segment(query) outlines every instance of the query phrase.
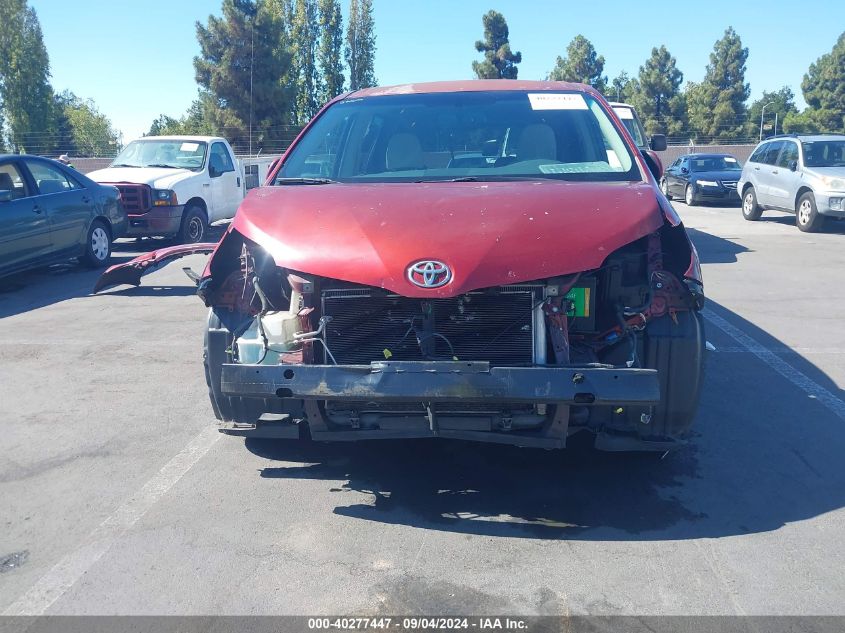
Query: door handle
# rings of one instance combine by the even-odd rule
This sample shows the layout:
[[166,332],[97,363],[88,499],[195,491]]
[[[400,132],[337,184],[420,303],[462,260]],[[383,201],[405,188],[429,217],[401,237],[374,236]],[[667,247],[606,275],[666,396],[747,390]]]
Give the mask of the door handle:
[[758,171],[761,169],[758,167],[753,168],[756,170],[754,171]]
[[43,211],[42,210],[39,205],[35,204],[34,203],[32,210],[35,213],[39,214]]
[[211,186],[210,183],[203,183],[203,187],[209,187]]
[[90,202],[90,198],[87,196],[83,196],[81,199],[82,202],[86,204]]
[[237,187],[240,188],[241,186],[241,181],[240,177],[237,177]]
[[778,170],[774,170],[770,173],[774,174],[778,174],[779,173]]

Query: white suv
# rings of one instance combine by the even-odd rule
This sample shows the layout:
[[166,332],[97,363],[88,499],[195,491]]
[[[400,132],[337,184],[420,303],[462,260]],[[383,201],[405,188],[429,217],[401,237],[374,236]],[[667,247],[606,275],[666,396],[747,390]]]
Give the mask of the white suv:
[[810,232],[819,230],[827,217],[845,218],[845,135],[783,135],[770,138],[759,144],[744,166],[737,188],[741,195],[743,216],[748,220],[758,220],[765,209],[775,209],[796,213],[796,225],[801,231]]

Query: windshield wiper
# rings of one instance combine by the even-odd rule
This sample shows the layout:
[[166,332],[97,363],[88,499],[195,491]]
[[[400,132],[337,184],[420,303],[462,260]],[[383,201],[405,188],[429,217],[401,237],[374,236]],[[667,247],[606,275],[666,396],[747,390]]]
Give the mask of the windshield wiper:
[[449,178],[437,179],[419,180],[413,181],[416,183],[425,183],[448,182],[476,182],[482,179],[477,176],[462,176],[464,177]]
[[166,168],[180,169],[184,169],[184,167],[180,166],[173,165],[167,164],[148,164],[147,167]]
[[111,167],[126,167],[135,168],[140,166],[127,164],[119,163],[117,164],[112,164]]
[[336,183],[338,181],[326,178],[293,177],[281,177],[275,179],[274,184],[279,185],[319,185]]

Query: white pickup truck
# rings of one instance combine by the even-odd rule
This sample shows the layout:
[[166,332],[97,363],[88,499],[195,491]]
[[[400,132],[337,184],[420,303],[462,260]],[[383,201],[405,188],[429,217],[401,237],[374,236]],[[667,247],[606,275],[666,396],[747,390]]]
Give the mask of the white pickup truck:
[[182,243],[197,243],[205,240],[209,224],[233,218],[248,189],[260,185],[266,177],[273,156],[241,160],[235,158],[229,143],[222,137],[190,136],[149,136],[130,142],[107,168],[86,175],[95,181],[117,187],[129,220],[127,236],[162,236],[175,238]]

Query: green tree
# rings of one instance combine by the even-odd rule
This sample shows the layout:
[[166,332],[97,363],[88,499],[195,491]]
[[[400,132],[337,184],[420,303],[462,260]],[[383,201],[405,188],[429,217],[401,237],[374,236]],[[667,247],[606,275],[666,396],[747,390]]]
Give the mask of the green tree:
[[295,79],[295,119],[298,123],[303,124],[310,120],[316,112],[318,104],[318,81],[316,62],[317,30],[317,9],[315,0],[296,0],[290,32],[290,37],[292,57],[292,75]]
[[374,21],[372,13],[372,0],[350,0],[349,19],[346,35],[345,57],[349,71],[349,90],[356,90],[377,85],[374,72],[375,42]]
[[178,120],[164,114],[162,114],[153,121],[147,134],[149,136],[174,135],[183,134],[182,123]]
[[584,36],[579,34],[567,45],[567,58],[557,57],[555,66],[549,75],[549,79],[556,81],[565,81],[583,83],[591,86],[600,92],[605,93],[607,85],[607,77],[603,75],[605,58],[597,53],[591,42]]
[[223,0],[222,17],[209,16],[207,25],[196,22],[197,36],[201,51],[200,56],[193,58],[197,82],[209,95],[204,106],[206,120],[233,142],[239,142],[243,148],[249,147],[251,139],[260,139],[271,126],[285,123],[292,108],[287,80],[292,59],[286,47],[279,44],[283,41],[284,25],[266,0]]
[[697,84],[691,83],[687,86],[686,94],[688,115],[691,126],[702,136],[710,140],[735,140],[742,136],[745,126],[746,110],[745,103],[750,93],[750,87],[745,81],[745,71],[748,54],[748,49],[743,47],[740,36],[729,26],[722,38],[715,43],[703,81]]
[[78,153],[84,156],[108,156],[113,154],[117,147],[117,136],[109,119],[99,111],[93,101],[75,98],[66,103],[64,113],[70,123],[74,144]]
[[822,56],[810,66],[802,81],[802,92],[809,107],[800,115],[793,115],[788,126],[803,127],[797,131],[816,132],[845,132],[845,32],[839,37],[831,52]]
[[6,153],[5,136],[5,124],[3,110],[3,105],[0,99],[0,153]]
[[503,15],[491,9],[482,19],[484,34],[484,40],[476,41],[475,46],[477,51],[484,54],[484,61],[473,61],[472,66],[473,71],[478,79],[516,79],[518,75],[518,65],[522,60],[521,52],[512,52],[509,42],[509,28]]
[[320,106],[343,92],[344,80],[342,56],[343,34],[341,9],[339,0],[318,0],[318,17],[319,45],[317,51],[317,63],[320,75],[320,90],[318,101]]
[[[789,114],[799,114],[794,102],[794,94],[788,86],[784,86],[780,90],[771,92],[764,91],[761,97],[752,103],[748,109],[748,113],[746,129],[746,134],[751,137],[757,137],[760,133],[761,115],[765,115],[765,123],[773,124],[776,118],[778,122],[778,129],[782,129]],[[766,130],[763,130],[763,135],[767,134]],[[773,129],[768,133],[775,133]],[[765,105],[765,112],[762,111]]]
[[658,133],[669,135],[679,135],[686,127],[686,104],[679,87],[683,81],[683,74],[676,66],[676,60],[663,45],[652,49],[651,55],[639,69],[639,74],[631,99],[639,114],[647,131],[651,134]]
[[27,5],[26,0],[0,0],[0,86],[0,95],[8,127],[9,139],[14,150],[35,153],[50,153],[54,150],[55,112],[53,91],[50,82],[49,58],[44,44],[39,20],[35,11]]
[[607,98],[614,101],[621,102],[627,102],[631,100],[633,93],[636,88],[636,81],[631,78],[626,71],[622,70],[613,80],[607,90]]

